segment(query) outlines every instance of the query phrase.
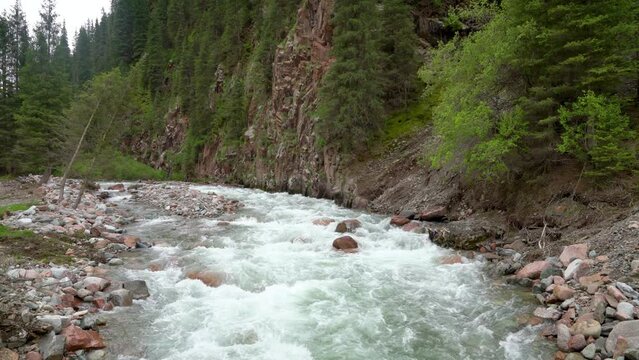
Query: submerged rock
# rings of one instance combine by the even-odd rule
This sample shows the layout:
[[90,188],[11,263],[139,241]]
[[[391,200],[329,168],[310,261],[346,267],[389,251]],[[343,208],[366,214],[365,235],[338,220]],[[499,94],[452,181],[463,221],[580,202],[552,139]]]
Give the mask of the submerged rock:
[[211,271],[191,271],[186,274],[187,278],[200,281],[206,285],[210,287],[219,287],[224,283],[225,279],[225,274]]
[[132,295],[135,300],[147,299],[150,295],[147,284],[144,280],[134,280],[132,281],[128,281],[123,283],[123,288],[130,291]]

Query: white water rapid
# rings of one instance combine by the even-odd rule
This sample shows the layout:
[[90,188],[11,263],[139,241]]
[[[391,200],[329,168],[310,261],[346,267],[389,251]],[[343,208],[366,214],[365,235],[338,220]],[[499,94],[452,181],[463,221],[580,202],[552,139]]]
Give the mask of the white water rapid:
[[[217,193],[246,204],[238,213],[222,217],[231,224],[219,224],[219,220],[188,220],[158,215],[158,211],[122,197],[113,200],[131,209],[140,220],[128,228],[129,232],[158,245],[148,250],[139,250],[126,257],[127,267],[116,270],[110,275],[124,279],[145,279],[153,296],[128,308],[119,308],[107,317],[109,324],[105,332],[111,351],[121,359],[182,360],[228,359],[237,360],[314,360],[503,359],[548,359],[552,351],[534,329],[517,326],[517,317],[529,313],[534,305],[529,298],[486,277],[480,263],[440,265],[440,258],[451,252],[431,244],[426,235],[409,233],[390,226],[388,218],[341,208],[329,201],[306,198],[300,196],[218,186],[192,186],[198,191]],[[352,236],[361,244],[359,253],[345,254],[332,250],[332,241],[340,235],[334,232],[335,223],[325,226],[312,225],[312,221],[323,217],[339,220],[357,217],[364,225]],[[223,273],[228,277],[222,286],[214,288],[184,277],[184,269],[192,267]],[[170,265],[162,271],[152,272],[146,269],[149,261],[164,258]]]

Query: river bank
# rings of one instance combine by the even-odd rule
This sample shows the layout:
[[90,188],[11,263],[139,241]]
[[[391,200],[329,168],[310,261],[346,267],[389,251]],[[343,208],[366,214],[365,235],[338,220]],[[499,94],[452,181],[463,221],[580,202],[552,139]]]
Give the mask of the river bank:
[[[556,354],[556,358],[568,357],[573,359],[583,356],[602,359],[622,350],[616,348],[619,341],[613,341],[609,347],[602,339],[611,334],[615,338],[614,328],[624,323],[620,328],[631,326],[628,334],[632,335],[636,306],[631,282],[627,287],[612,280],[611,269],[616,263],[614,258],[605,259],[605,255],[593,254],[583,246],[578,246],[575,253],[530,264],[525,259],[529,249],[515,241],[508,243],[489,240],[476,242],[476,251],[465,251],[455,254],[438,253],[435,261],[454,267],[454,271],[469,277],[466,265],[485,263],[485,267],[495,274],[509,276],[508,281],[532,288],[539,301],[547,306],[529,310],[535,315],[521,319],[522,325],[532,325],[541,330],[542,334],[558,344],[562,352]],[[77,264],[66,268],[78,279],[88,275],[105,276],[106,271],[116,268],[124,263],[114,255],[122,254],[125,258],[130,258],[132,248],[143,250],[153,244],[127,234],[118,234],[126,228],[136,229],[129,209],[118,201],[124,195],[168,216],[178,216],[185,219],[223,215],[238,210],[238,201],[223,201],[216,195],[192,189],[189,184],[176,184],[136,185],[127,187],[111,183],[112,189],[106,192],[99,191],[88,197],[85,212],[92,208],[101,214],[76,218],[72,221],[64,221],[70,214],[60,209],[42,208],[29,209],[26,213],[4,220],[15,226],[42,228],[70,235],[80,231],[80,225],[90,234],[92,230],[102,238],[85,239],[76,243],[76,254],[70,254]],[[424,239],[427,232],[432,239],[463,239],[467,236],[450,234],[477,234],[470,228],[465,228],[453,223],[440,222],[443,218],[435,213],[426,214],[403,214],[390,220],[374,220],[373,224],[381,221],[380,235],[392,231],[409,234],[407,239]],[[368,237],[371,230],[369,217],[353,219],[338,227],[339,219],[326,218],[326,214],[318,212],[307,221],[312,222],[329,236],[336,238],[340,236],[336,231],[340,227],[358,241],[364,241],[364,250],[374,244],[360,238]],[[16,268],[10,270],[11,274],[22,281],[8,281],[7,286],[17,293],[28,293],[37,288],[32,286],[42,279],[48,279],[49,267],[24,268],[24,273]],[[191,266],[191,270],[183,268],[177,279],[190,278],[214,287],[226,282],[233,283],[234,279],[224,272]],[[139,274],[141,278],[147,276],[149,270],[153,273],[171,268],[171,261],[181,261],[174,259],[157,259],[143,265],[144,271]],[[81,330],[90,331],[91,327],[82,328],[82,317],[87,315],[79,307],[72,313],[68,310],[57,315],[70,318]],[[215,221],[216,232],[233,231],[239,219]],[[196,239],[186,248],[211,247],[216,248],[222,245],[206,244],[206,240]],[[89,349],[79,349],[81,356],[92,354],[94,359],[108,354]],[[311,234],[308,238],[302,237],[286,240],[304,246],[313,242]],[[94,230],[95,226],[83,227],[91,221],[82,221],[88,218],[94,222],[101,216],[104,228]],[[52,202],[55,184],[51,183],[51,190],[45,192],[44,198]],[[106,291],[119,290],[122,284],[110,278],[113,283]],[[577,333],[584,323],[590,325],[587,335]],[[596,328],[593,319],[598,321],[602,329],[598,336],[592,327]],[[87,260],[77,260],[84,255],[82,249],[87,249],[91,253]],[[17,347],[24,354],[39,347]],[[33,221],[41,210],[44,214],[45,221]],[[71,284],[83,289],[81,280]],[[630,339],[628,346],[632,352],[632,336],[625,336]],[[26,287],[17,290],[15,284],[25,284]],[[112,258],[109,251],[99,251],[107,248],[114,251]],[[64,225],[56,223],[55,218],[60,218]],[[349,220],[345,212],[340,220]],[[429,259],[431,255],[422,254],[423,259]],[[401,226],[402,229],[392,230],[392,226]],[[162,224],[165,218],[153,220]],[[113,261],[112,265],[98,265]],[[62,287],[54,289],[65,293]],[[592,280],[587,287],[583,282]],[[633,307],[629,315],[628,304]],[[273,210],[277,207],[277,203],[272,203]],[[72,190],[77,189],[77,185],[71,185]],[[439,267],[428,271],[440,271]],[[416,218],[429,221],[410,220]],[[47,216],[54,219],[49,223]],[[615,300],[609,299],[606,295],[612,296]],[[604,304],[604,314],[600,311]],[[29,318],[20,314],[19,318]],[[145,229],[138,228],[143,234]],[[262,197],[261,202],[268,201]],[[169,232],[172,228],[162,230]],[[628,358],[632,359],[631,351]],[[233,194],[238,196],[247,194]]]

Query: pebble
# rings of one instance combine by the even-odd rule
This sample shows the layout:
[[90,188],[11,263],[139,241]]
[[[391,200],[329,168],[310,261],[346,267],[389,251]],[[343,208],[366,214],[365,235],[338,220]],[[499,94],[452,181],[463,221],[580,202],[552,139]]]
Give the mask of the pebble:
[[617,310],[614,316],[618,320],[624,321],[628,320],[632,320],[634,317],[634,306],[631,304],[627,302],[620,302],[617,307]]
[[587,359],[594,359],[594,356],[595,358],[597,348],[595,344],[593,343],[592,343],[588,345],[581,351],[582,356]]

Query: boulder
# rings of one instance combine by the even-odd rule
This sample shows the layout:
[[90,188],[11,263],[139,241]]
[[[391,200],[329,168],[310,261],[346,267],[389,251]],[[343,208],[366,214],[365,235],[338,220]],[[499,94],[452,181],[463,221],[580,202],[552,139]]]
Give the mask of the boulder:
[[56,335],[52,332],[47,335],[41,338],[39,344],[40,351],[44,360],[62,360],[64,355],[66,339],[64,335]]
[[68,324],[69,318],[58,315],[42,315],[36,317],[36,320],[46,324],[48,324],[52,327],[53,331],[57,334],[61,332],[64,327]]
[[207,286],[211,287],[215,287],[215,288],[220,286],[224,283],[225,279],[225,274],[204,270],[206,271],[191,271],[187,272],[186,277],[190,279],[197,280],[201,281],[203,283]]
[[625,338],[628,343],[630,349],[639,349],[639,320],[634,320],[630,321],[625,321],[621,322],[614,326],[612,330],[609,335],[605,345],[606,349],[609,353],[613,353],[617,346],[617,341],[619,337]]
[[147,299],[150,295],[147,284],[144,280],[134,280],[132,281],[128,281],[123,283],[123,288],[130,291],[132,295],[135,300]]
[[39,352],[31,351],[32,352],[28,352],[25,356],[25,360],[42,360],[42,356]]
[[104,290],[106,287],[110,285],[110,281],[106,279],[100,278],[98,277],[88,276],[80,282],[79,288],[87,289],[93,293]]
[[639,292],[635,291],[632,287],[622,282],[616,282],[615,285],[624,295],[625,296],[630,299],[639,300]]
[[621,321],[632,320],[634,317],[634,306],[631,304],[627,302],[621,301],[623,302],[619,302],[615,316],[616,319]]
[[563,323],[559,323],[558,325],[557,323],[557,345],[560,350],[564,352],[569,352],[570,350],[568,343],[571,337],[570,329],[564,324]]
[[123,184],[119,183],[121,184],[116,184],[108,187],[108,190],[122,192],[126,191],[126,187]]
[[15,352],[11,350],[4,348],[0,348],[0,360],[19,360],[19,355]]
[[136,248],[137,244],[141,242],[141,240],[139,237],[128,235],[126,235],[122,237],[122,243],[128,247],[128,248],[132,249]]
[[65,347],[67,351],[87,350],[96,349],[101,349],[107,347],[98,332],[91,330],[82,330],[79,326],[71,325],[63,330],[62,334],[66,339],[66,345]]
[[411,220],[406,217],[396,215],[391,218],[390,224],[396,226],[401,227],[409,223]]
[[570,332],[572,335],[576,335],[580,334],[585,336],[586,338],[590,337],[597,338],[601,336],[601,324],[597,321],[593,319],[589,319],[587,320],[579,320],[570,328]]
[[575,293],[575,290],[567,286],[555,286],[553,290],[553,295],[559,300],[564,301],[573,297]]
[[535,279],[539,278],[542,272],[546,269],[551,267],[550,263],[546,261],[537,261],[530,263],[525,266],[517,272],[516,276],[519,278],[526,278]]
[[411,221],[403,226],[402,225],[402,230],[407,232],[418,233],[424,233],[427,231],[426,230],[420,222],[416,221]]
[[119,306],[124,307],[131,306],[133,303],[133,297],[132,292],[126,289],[120,289],[112,292],[111,293],[111,300],[115,306]]
[[588,244],[573,244],[575,245],[565,246],[559,259],[564,266],[568,266],[573,260],[577,259],[581,259],[583,260],[588,258]]
[[579,279],[580,277],[585,276],[590,269],[590,264],[584,260],[576,259],[570,263],[564,272],[564,278],[567,280],[575,279]]
[[334,240],[332,245],[335,249],[347,252],[352,252],[357,250],[358,248],[358,244],[356,240],[349,236],[344,236]]
[[463,262],[463,257],[459,255],[449,255],[451,256],[446,256],[441,258],[440,263],[444,265],[462,264]]
[[578,335],[573,335],[568,342],[568,347],[569,347],[571,351],[579,352],[584,349],[587,345],[587,342],[585,337],[581,334],[576,334]]
[[[609,285],[607,288],[607,294],[611,297],[618,302],[620,301],[627,300],[626,296],[620,291],[617,287]],[[616,305],[612,306],[614,305],[611,302],[611,306],[616,307]]]
[[360,221],[356,219],[349,219],[341,222],[337,224],[335,231],[340,233],[353,232],[362,225]]
[[438,207],[429,209],[418,214],[417,217],[420,221],[437,222],[444,221],[447,216],[447,211],[446,207]]

